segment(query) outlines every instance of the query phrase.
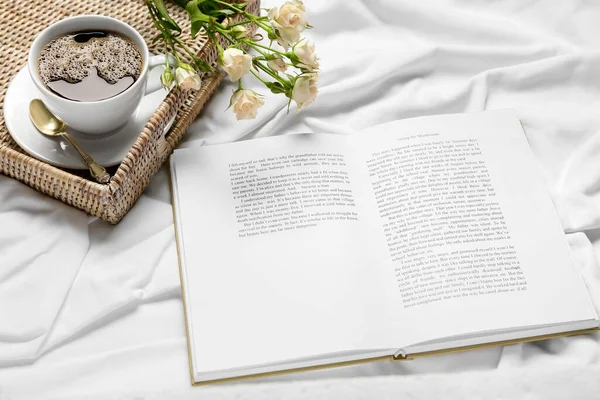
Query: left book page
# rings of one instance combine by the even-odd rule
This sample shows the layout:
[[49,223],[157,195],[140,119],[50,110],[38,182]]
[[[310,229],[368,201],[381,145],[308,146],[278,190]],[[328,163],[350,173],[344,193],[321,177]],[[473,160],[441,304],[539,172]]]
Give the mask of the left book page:
[[[353,178],[356,168],[347,136],[324,134],[301,134],[198,148],[176,150],[171,159],[180,254],[187,307],[192,363],[196,374],[206,373],[203,379],[211,376],[210,371],[231,370],[231,376],[239,375],[240,368],[335,353],[352,353],[357,357],[375,356],[373,349],[364,351],[368,338],[376,334],[383,311],[382,306],[390,302],[384,280],[376,269],[367,268],[373,264],[360,192]],[[377,355],[394,353],[395,349],[379,349]]]

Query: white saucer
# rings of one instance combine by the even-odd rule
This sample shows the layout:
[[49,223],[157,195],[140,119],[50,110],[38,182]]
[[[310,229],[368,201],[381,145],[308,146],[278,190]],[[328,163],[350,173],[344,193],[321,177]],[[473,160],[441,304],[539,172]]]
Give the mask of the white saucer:
[[[64,138],[53,138],[42,135],[34,126],[29,117],[29,104],[32,99],[42,97],[31,79],[26,66],[12,80],[8,88],[4,102],[4,112],[5,122],[9,132],[17,144],[30,155],[58,167],[74,169],[87,169],[76,150]],[[69,128],[68,132],[73,138],[97,163],[106,167],[120,164],[141,132],[146,123],[167,95],[165,90],[160,89],[144,97],[138,109],[127,124],[115,132],[98,137],[92,137],[73,130]],[[149,79],[159,79],[163,68],[156,68],[150,71]],[[169,130],[172,120],[165,129]]]

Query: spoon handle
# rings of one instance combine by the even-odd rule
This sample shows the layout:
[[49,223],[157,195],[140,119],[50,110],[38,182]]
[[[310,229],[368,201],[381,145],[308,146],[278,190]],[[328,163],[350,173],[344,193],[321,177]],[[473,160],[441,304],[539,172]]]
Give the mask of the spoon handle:
[[101,183],[109,183],[110,177],[105,168],[95,162],[92,157],[87,154],[65,131],[60,134],[77,150],[85,164],[88,166],[90,173],[94,179]]

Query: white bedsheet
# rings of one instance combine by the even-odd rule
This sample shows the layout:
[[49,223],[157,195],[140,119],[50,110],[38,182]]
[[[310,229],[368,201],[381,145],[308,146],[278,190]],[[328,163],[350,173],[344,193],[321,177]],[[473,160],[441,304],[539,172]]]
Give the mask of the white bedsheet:
[[[513,346],[408,362],[388,362],[203,388],[190,387],[168,180],[163,169],[121,224],[114,227],[44,196],[14,180],[0,175],[0,398],[199,398],[303,398],[330,397],[359,398],[408,396],[417,400],[442,395],[447,399],[471,397],[597,398],[600,387],[600,334]],[[269,96],[256,121],[236,122],[231,112],[225,112],[234,84],[224,84],[190,131],[183,146],[217,143],[297,132],[334,132],[343,134],[380,123],[415,116],[513,107],[520,118],[545,176],[578,265],[595,300],[600,307],[600,87],[600,4],[594,1],[452,0],[306,0],[309,22],[316,27],[307,33],[316,43],[322,69],[320,94],[316,104],[301,112],[286,114],[285,99]],[[263,0],[266,7],[281,1]]]

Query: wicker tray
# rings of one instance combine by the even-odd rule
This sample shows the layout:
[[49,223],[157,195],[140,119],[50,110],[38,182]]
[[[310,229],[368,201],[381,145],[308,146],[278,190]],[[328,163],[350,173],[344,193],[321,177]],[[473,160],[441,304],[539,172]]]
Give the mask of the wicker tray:
[[[48,25],[65,17],[83,14],[100,14],[115,17],[129,24],[139,31],[149,44],[150,51],[154,53],[164,53],[163,43],[151,44],[151,40],[157,33],[150,19],[143,0],[37,0],[26,4],[21,0],[0,0],[0,61],[0,164],[0,172],[14,178],[41,192],[113,224],[118,223],[135,203],[156,173],[180,141],[184,133],[202,109],[226,74],[217,69],[211,74],[203,76],[202,88],[196,92],[185,92],[175,89],[171,91],[152,116],[120,165],[109,169],[112,177],[108,184],[99,184],[92,180],[87,171],[64,170],[30,157],[14,142],[5,125],[3,104],[9,82],[16,72],[26,63],[30,44],[36,35]],[[203,59],[216,67],[217,52],[213,44],[204,36],[198,35],[194,40],[185,33],[181,38]],[[168,4],[169,12],[182,26],[183,32],[189,32],[188,20],[185,10],[173,4]],[[249,0],[247,8],[248,12],[259,13],[260,0]],[[164,128],[175,115],[175,121],[169,132],[163,134]]]

